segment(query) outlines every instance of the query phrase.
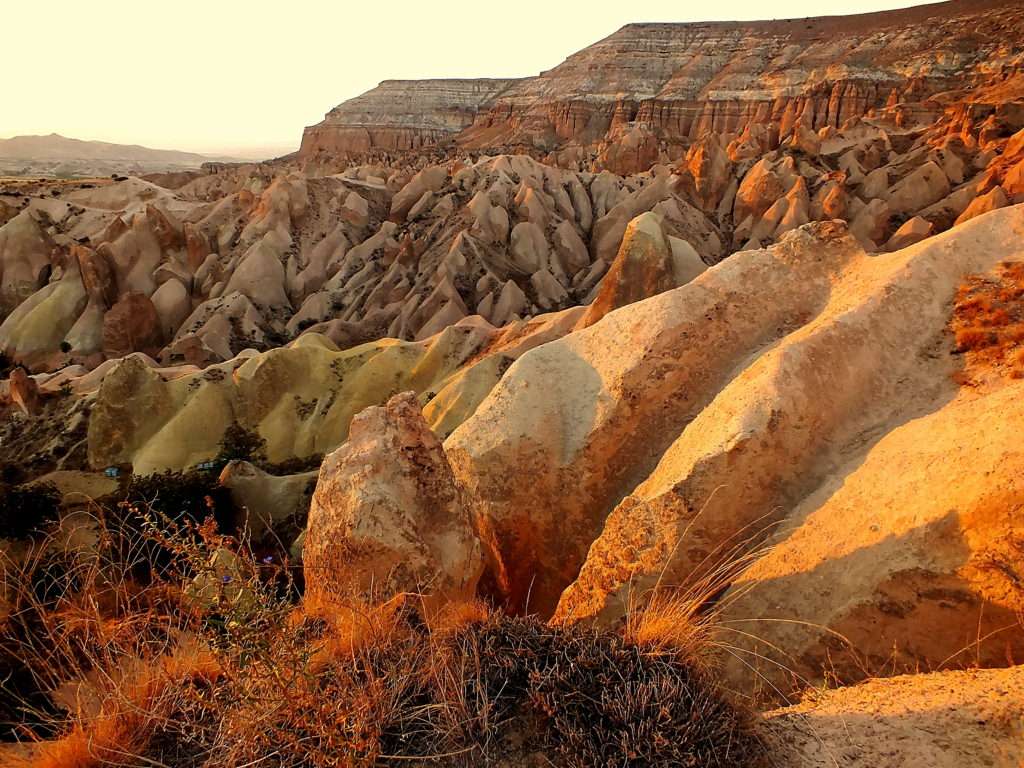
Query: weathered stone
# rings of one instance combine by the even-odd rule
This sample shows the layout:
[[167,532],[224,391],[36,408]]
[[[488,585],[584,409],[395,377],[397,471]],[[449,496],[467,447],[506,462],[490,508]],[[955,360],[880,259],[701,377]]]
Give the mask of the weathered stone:
[[393,397],[386,405],[365,410],[354,419],[347,442],[324,459],[310,509],[309,525],[302,550],[307,597],[323,603],[365,600],[383,603],[399,593],[421,593],[432,606],[473,596],[480,573],[480,551],[463,498],[440,443],[424,421],[414,394],[406,393]]

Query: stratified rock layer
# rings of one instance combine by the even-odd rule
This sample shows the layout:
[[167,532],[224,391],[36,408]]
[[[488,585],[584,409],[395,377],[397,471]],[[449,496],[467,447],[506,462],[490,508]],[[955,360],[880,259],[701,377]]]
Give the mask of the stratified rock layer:
[[930,97],[959,88],[969,88],[993,72],[1021,66],[1020,5],[1008,1],[972,0],[855,16],[768,21],[677,24],[630,24],[538,76],[514,81],[385,81],[375,89],[332,110],[323,122],[306,130],[301,154],[308,158],[322,152],[363,152],[373,149],[403,149],[435,145],[453,139],[471,148],[530,146],[549,151],[577,147],[615,173],[643,171],[656,161],[677,158],[689,143],[710,132],[735,137],[762,126],[769,148],[793,136],[792,146],[814,154],[821,145],[813,132],[888,108],[903,121],[929,120],[942,105]]

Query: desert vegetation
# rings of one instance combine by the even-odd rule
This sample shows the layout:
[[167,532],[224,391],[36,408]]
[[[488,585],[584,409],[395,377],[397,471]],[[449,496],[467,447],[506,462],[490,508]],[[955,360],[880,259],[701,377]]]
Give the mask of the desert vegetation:
[[1014,379],[1024,378],[1024,273],[1024,262],[1003,262],[991,275],[970,275],[962,283],[957,293],[951,327],[955,336],[956,350],[967,357],[966,369],[957,375],[965,383],[974,382],[985,370],[998,369]]
[[717,686],[707,663],[707,626],[679,624],[681,606],[659,601],[620,631],[550,626],[534,617],[509,618],[477,602],[452,604],[430,615],[416,594],[403,594],[377,605],[364,602],[304,602],[288,556],[258,556],[242,542],[218,532],[215,518],[188,514],[175,519],[144,504],[127,502],[78,521],[91,533],[74,548],[54,533],[36,537],[21,564],[5,563],[8,606],[0,648],[6,739],[24,744],[9,765],[60,768],[112,765],[274,765],[278,766],[461,765],[502,764],[586,766],[752,765],[762,760],[764,749],[747,708]]

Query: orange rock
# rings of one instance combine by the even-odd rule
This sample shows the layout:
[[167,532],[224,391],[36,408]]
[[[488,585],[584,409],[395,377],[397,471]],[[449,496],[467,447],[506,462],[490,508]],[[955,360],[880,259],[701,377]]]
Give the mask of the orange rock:
[[34,379],[29,376],[21,366],[12,369],[9,380],[9,392],[12,402],[18,406],[25,415],[33,415],[38,411],[40,403],[40,396],[38,387]]
[[120,299],[104,316],[102,333],[103,337],[103,351],[108,359],[124,356],[140,350],[154,357],[162,344],[162,335],[159,315],[152,301],[142,293],[129,293]]
[[386,405],[369,407],[353,419],[347,442],[324,459],[312,500],[303,550],[303,560],[307,597],[324,604],[354,599],[383,602],[405,592],[427,595],[433,607],[446,601],[472,598],[481,570],[480,547],[441,443],[424,421],[414,392],[393,396]]

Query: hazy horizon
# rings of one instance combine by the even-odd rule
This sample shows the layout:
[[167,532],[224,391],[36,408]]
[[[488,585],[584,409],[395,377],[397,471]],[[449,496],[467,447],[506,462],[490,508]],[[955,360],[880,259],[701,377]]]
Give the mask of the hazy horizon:
[[86,5],[65,0],[49,4],[20,5],[4,9],[12,39],[5,40],[7,60],[32,65],[33,77],[12,77],[4,94],[4,119],[0,124],[0,137],[57,133],[70,138],[237,157],[280,154],[297,149],[304,126],[318,122],[330,108],[387,80],[454,77],[526,77],[554,67],[574,52],[609,35],[626,23],[794,18],[871,12],[923,4],[884,0],[862,0],[854,6],[839,0],[782,0],[769,6],[747,0],[721,0],[703,13],[666,0],[651,0],[640,8],[620,7],[583,14],[573,8],[531,0],[517,4],[515,14],[481,13],[477,4],[461,0],[445,3],[445,11],[419,6],[399,11],[376,4],[355,8],[321,7],[310,0],[294,0],[282,14],[280,5],[235,2],[205,3],[183,0],[165,14],[139,14],[138,5],[121,0],[100,0]]

